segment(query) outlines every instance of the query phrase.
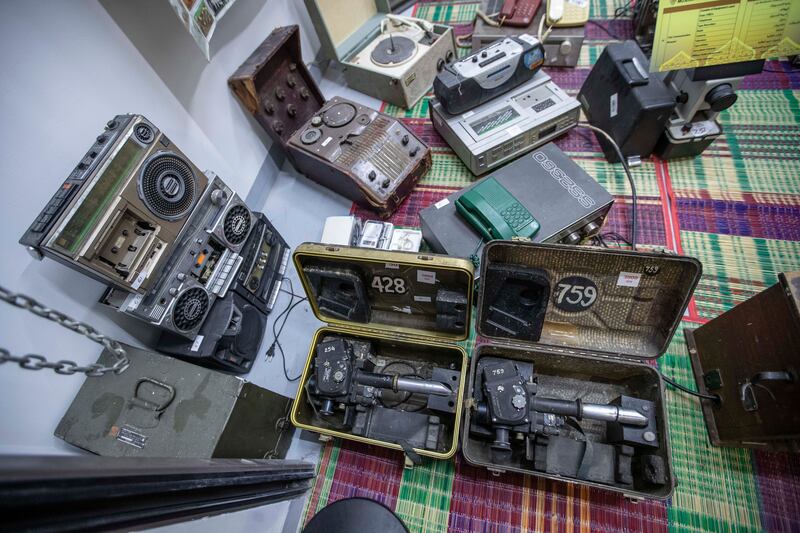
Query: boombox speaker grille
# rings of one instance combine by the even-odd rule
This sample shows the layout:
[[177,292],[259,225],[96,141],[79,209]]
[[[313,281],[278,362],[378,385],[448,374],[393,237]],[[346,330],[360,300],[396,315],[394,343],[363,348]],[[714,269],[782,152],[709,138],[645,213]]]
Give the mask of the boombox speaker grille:
[[249,232],[251,223],[248,209],[241,205],[236,205],[229,210],[225,215],[223,231],[226,239],[230,244],[235,245],[241,244],[246,238]]
[[210,304],[209,297],[205,290],[199,287],[194,287],[183,292],[178,298],[173,307],[172,316],[174,325],[181,331],[188,331],[198,326],[205,316]]
[[153,156],[145,164],[142,169],[138,185],[139,193],[142,200],[155,215],[166,220],[175,220],[183,217],[190,211],[194,204],[196,193],[196,179],[194,173],[188,163],[182,158],[172,152],[165,152]]

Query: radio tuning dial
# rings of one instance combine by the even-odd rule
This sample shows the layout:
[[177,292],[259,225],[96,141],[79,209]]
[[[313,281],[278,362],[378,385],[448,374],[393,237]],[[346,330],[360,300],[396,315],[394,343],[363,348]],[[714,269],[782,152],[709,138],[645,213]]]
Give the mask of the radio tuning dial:
[[322,120],[320,116],[313,116],[311,120],[311,125],[317,127],[318,127],[322,124]]

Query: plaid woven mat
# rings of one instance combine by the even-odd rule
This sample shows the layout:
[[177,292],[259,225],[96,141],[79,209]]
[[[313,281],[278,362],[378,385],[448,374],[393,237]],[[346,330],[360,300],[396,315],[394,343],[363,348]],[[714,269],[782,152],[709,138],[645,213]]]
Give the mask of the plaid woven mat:
[[[710,447],[698,401],[668,388],[667,395],[671,447],[678,484],[670,501],[630,503],[616,493],[515,474],[496,477],[465,463],[459,454],[453,461],[431,461],[412,469],[404,469],[402,454],[381,448],[346,442],[329,443],[323,448],[319,473],[305,513],[306,521],[328,503],[347,497],[362,496],[381,501],[399,514],[411,531],[651,531],[668,529],[698,531],[800,530],[800,458],[790,454]],[[637,243],[644,249],[666,248],[701,259],[704,272],[684,325],[701,324],[776,282],[778,272],[800,269],[800,72],[790,72],[785,63],[772,62],[766,68],[776,71],[748,77],[738,92],[740,100],[720,117],[725,133],[701,157],[667,162],[649,160],[633,170],[639,194]],[[383,110],[404,119],[433,149],[433,168],[391,220],[397,225],[418,226],[418,212],[475,179],[435,131],[429,119],[427,97],[408,111],[388,105]],[[604,160],[593,134],[576,128],[556,143],[617,198],[604,229],[629,234],[630,195],[624,174]],[[613,35],[631,38],[630,19],[613,19],[614,9],[625,0],[591,0],[591,16],[578,68],[546,70],[564,90],[575,96],[589,70]],[[454,26],[457,35],[469,35],[478,2],[418,3],[415,16]],[[658,365],[666,373],[694,389],[681,327]],[[362,218],[375,218],[354,208]]]

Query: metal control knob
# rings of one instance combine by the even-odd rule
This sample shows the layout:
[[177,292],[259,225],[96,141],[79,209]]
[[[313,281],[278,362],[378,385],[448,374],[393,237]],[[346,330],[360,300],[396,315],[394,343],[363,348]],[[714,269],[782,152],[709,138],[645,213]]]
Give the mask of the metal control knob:
[[342,382],[344,378],[344,374],[341,370],[337,370],[333,375],[333,379],[336,383],[340,383]]
[[415,157],[417,154],[419,150],[419,147],[413,147],[415,148],[411,149],[409,153],[410,157]]
[[113,120],[108,121],[106,125],[106,129],[108,130],[112,130],[116,128],[118,126],[118,122],[117,121],[112,119]]
[[276,87],[275,91],[274,92],[275,96],[279,101],[283,101],[285,99],[286,95],[285,91],[284,89],[280,87]]
[[263,107],[265,112],[269,115],[272,115],[274,112],[274,106],[269,100],[265,100]]
[[447,63],[451,63],[453,61],[454,57],[454,52],[450,50],[446,53],[445,59]]
[[291,88],[294,88],[296,85],[296,81],[293,75],[288,75],[286,79],[286,81],[287,85]]
[[486,56],[488,55],[486,51],[484,51],[481,53],[481,57],[484,58],[488,57]]
[[214,205],[219,206],[223,205],[227,202],[228,198],[227,192],[221,189],[216,189],[211,194],[211,200]]
[[180,281],[184,281],[186,278],[186,274],[184,273],[178,273],[176,277],[177,280]]
[[573,46],[572,42],[568,39],[567,39],[563,41],[562,42],[559,47],[559,53],[562,55],[569,55],[573,48]]
[[297,113],[297,110],[295,106],[291,104],[290,103],[287,107],[287,113],[289,117],[295,117]]
[[377,175],[375,171],[373,170],[368,173],[368,178],[370,181],[374,181],[376,179]]
[[278,120],[277,120],[273,122],[273,129],[278,135],[282,134],[284,130],[284,126],[282,122]]
[[600,225],[593,221],[589,223],[583,228],[583,233],[587,236],[595,234],[600,228]]
[[383,188],[388,188],[390,184],[390,180],[387,178],[383,180],[382,184],[381,184]]
[[526,403],[524,395],[520,394],[517,394],[513,396],[512,400],[512,404],[516,409],[520,409],[524,408]]
[[409,140],[409,136],[407,134],[402,137],[401,141],[404,146],[408,144]]
[[575,232],[572,232],[563,239],[562,242],[566,244],[577,244],[581,241],[581,237],[579,233]]
[[317,127],[319,127],[322,123],[322,118],[319,116],[313,116],[311,120],[311,125]]
[[178,295],[178,289],[173,287],[169,289],[169,294],[174,297]]
[[477,56],[473,56],[472,58],[472,62],[474,63],[478,61],[478,57]]
[[98,143],[102,144],[106,142],[107,138],[105,135],[99,135],[96,139],[97,143]]
[[305,87],[301,87],[299,91],[299,93],[301,97],[301,99],[306,100],[307,100],[309,96],[309,92],[307,88]]

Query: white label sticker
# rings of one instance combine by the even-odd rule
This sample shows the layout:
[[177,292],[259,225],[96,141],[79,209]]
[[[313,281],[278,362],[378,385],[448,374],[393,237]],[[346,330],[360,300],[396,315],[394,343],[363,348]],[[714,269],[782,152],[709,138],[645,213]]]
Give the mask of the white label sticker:
[[385,266],[386,269],[398,269],[400,268],[399,264],[395,263],[386,263]]
[[419,302],[430,302],[432,301],[430,296],[414,296],[414,301]]
[[520,127],[516,125],[509,127],[506,131],[510,137],[515,137],[520,134],[521,134],[522,131]]
[[332,137],[328,137],[321,145],[323,147],[327,146],[330,142],[332,139]]
[[432,271],[418,270],[417,273],[417,281],[421,283],[432,284],[436,284],[436,273]]
[[535,38],[530,35],[526,34],[522,34],[518,36],[518,38],[534,46],[538,44],[538,42]]
[[204,339],[204,335],[197,335],[191,347],[191,352],[196,352],[200,347]]
[[399,307],[397,306],[393,306],[393,310],[397,312],[405,313],[406,314],[412,314],[412,311],[410,306]]
[[610,97],[610,104],[609,102],[610,110],[610,118],[614,118],[618,113],[618,93],[613,93]]
[[632,287],[638,287],[641,279],[642,274],[638,273],[620,272],[618,277],[617,286]]
[[441,209],[441,208],[446,206],[450,203],[448,199],[446,198],[443,199],[435,203],[434,205],[437,209]]
[[570,3],[581,8],[585,8],[588,4],[588,0],[566,0]]
[[474,115],[474,111],[468,111],[462,115],[462,119],[466,120],[467,119],[473,115]]
[[131,287],[135,290],[138,289],[148,276],[148,272],[142,270],[133,282]]
[[133,311],[133,310],[137,309],[143,299],[143,295],[139,294],[130,294],[125,300],[121,310]]

